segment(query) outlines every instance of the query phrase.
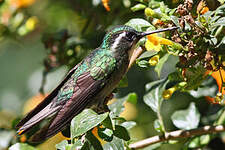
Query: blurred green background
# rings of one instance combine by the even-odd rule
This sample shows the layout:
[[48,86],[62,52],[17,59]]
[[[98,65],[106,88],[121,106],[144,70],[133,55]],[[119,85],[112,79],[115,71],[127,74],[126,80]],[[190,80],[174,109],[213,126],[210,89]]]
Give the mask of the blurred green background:
[[[25,35],[18,27],[13,31],[12,23],[8,23],[9,30],[5,31],[1,30],[0,55],[0,112],[5,111],[13,116],[22,116],[24,109],[24,103],[34,96],[38,95],[42,80],[42,74],[45,69],[44,60],[49,56],[49,51],[45,46],[43,42],[47,35],[52,34],[67,29],[73,43],[73,48],[81,50],[68,65],[65,65],[68,60],[62,59],[57,67],[51,70],[47,77],[44,90],[47,93],[54,89],[64,76],[68,70],[86,55],[86,53],[100,45],[106,30],[113,26],[124,24],[132,18],[144,18],[143,12],[137,12],[133,13],[129,7],[137,3],[132,0],[119,0],[110,2],[111,11],[106,11],[100,0],[68,0],[64,1],[58,0],[48,0],[42,1],[31,1],[32,5],[20,7],[14,12],[10,19],[14,18],[16,14],[20,13],[24,15],[23,23],[30,17],[34,16],[37,18],[34,29]],[[150,82],[159,78],[152,68],[144,69],[134,65],[128,73],[128,79],[129,87],[120,89],[116,96],[121,97],[126,95],[130,92],[136,92],[138,96],[138,102],[137,106],[125,107],[128,109],[127,118],[137,121],[137,126],[131,130],[131,135],[135,141],[158,134],[153,127],[153,123],[156,118],[155,114],[143,101],[143,96],[145,93],[145,84]],[[174,110],[187,108],[188,104],[195,99],[186,93],[175,93],[171,99],[163,102],[162,112],[167,130],[171,131],[175,129],[170,118]],[[177,58],[171,56],[164,66],[160,78],[166,77],[170,73],[174,71]],[[209,106],[204,99],[200,99],[196,102],[200,109],[200,113],[204,113]],[[174,150],[182,148],[182,143],[173,145],[165,144],[160,149],[169,149]],[[3,18],[4,9],[13,5],[6,0],[1,6],[1,15]],[[177,6],[179,1],[169,2],[172,7]],[[0,122],[4,117],[0,117]],[[8,4],[3,4],[7,2]]]

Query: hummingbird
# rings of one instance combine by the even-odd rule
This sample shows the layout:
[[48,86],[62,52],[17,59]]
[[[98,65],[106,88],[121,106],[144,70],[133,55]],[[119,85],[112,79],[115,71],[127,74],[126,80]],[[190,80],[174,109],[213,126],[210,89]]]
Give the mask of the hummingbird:
[[108,97],[117,86],[119,82],[123,77],[126,74],[132,53],[138,41],[147,35],[155,33],[173,30],[175,30],[179,27],[173,27],[145,32],[140,32],[129,26],[121,25],[113,28],[105,35],[102,44],[97,48],[91,52],[78,64],[69,71],[61,83],[38,105],[25,116],[17,125],[18,131],[16,132],[20,135],[27,132],[30,129],[40,123],[44,120],[49,119],[48,123],[31,137],[30,142],[40,142],[53,136],[64,129],[70,123],[72,119],[86,108],[91,108],[98,112],[107,111],[107,105]]

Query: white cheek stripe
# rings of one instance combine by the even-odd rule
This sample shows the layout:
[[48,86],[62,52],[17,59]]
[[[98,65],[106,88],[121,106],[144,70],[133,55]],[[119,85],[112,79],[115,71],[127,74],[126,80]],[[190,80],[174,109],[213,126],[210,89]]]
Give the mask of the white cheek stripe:
[[121,40],[122,38],[126,36],[126,32],[124,32],[118,36],[115,40],[115,41],[112,46],[112,49],[116,49],[117,47],[117,46]]

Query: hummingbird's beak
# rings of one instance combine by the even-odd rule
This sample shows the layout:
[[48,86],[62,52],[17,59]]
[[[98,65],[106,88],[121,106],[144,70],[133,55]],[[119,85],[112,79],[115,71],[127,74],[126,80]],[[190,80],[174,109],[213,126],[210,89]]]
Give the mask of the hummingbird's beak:
[[166,28],[152,31],[149,31],[141,33],[140,38],[144,37],[144,36],[156,33],[167,31],[175,30],[179,28],[180,27],[169,27],[171,28]]

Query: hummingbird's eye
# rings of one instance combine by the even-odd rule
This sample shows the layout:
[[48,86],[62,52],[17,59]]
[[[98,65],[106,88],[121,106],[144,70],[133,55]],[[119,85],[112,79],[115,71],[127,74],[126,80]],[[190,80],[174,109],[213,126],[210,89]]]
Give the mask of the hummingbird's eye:
[[127,32],[126,34],[126,38],[130,41],[133,41],[136,36],[135,33],[131,32]]

